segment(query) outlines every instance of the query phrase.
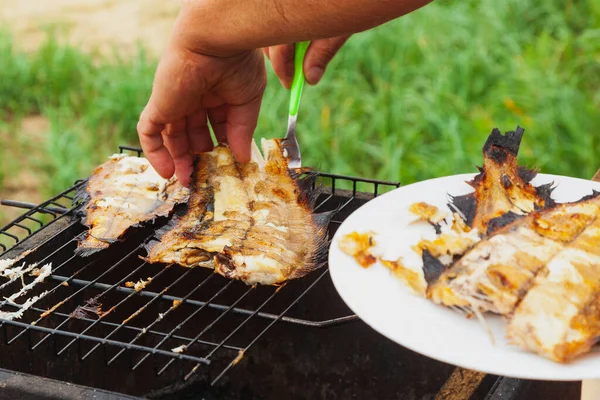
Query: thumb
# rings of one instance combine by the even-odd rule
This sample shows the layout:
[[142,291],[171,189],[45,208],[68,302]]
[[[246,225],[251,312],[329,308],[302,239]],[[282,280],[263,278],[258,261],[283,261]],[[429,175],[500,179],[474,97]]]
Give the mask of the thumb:
[[308,83],[312,85],[316,84],[321,80],[328,65],[333,58],[346,41],[349,39],[350,35],[338,37],[318,40],[311,42],[306,54],[304,62],[305,77]]

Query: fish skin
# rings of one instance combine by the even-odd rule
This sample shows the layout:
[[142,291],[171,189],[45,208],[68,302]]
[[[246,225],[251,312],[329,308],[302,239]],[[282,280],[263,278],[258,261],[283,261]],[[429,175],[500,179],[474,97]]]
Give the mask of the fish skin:
[[148,254],[145,258],[148,262],[174,263],[187,267],[193,267],[193,261],[200,260],[203,267],[214,268],[215,272],[229,279],[239,280],[249,285],[257,284],[270,285],[302,277],[320,266],[319,261],[327,248],[327,227],[333,212],[317,214],[312,212],[316,198],[313,186],[316,175],[309,173],[304,179],[299,176],[307,170],[290,171],[283,155],[280,139],[262,140],[263,157],[253,141],[252,159],[250,163],[242,164],[236,162],[227,146],[221,145],[209,153],[203,153],[196,161],[194,170],[203,171],[193,175],[194,188],[190,197],[190,204],[197,202],[194,206],[190,206],[157,234],[157,239],[146,247]]
[[83,206],[78,212],[83,225],[89,228],[77,238],[78,244],[75,254],[85,257],[107,248],[112,244],[122,239],[124,234],[131,228],[154,222],[157,218],[168,216],[176,205],[187,202],[189,191],[174,178],[168,180],[160,177],[145,158],[116,153],[95,169],[85,185],[81,186],[74,199],[74,203],[82,202]]
[[440,277],[446,271],[448,267],[431,254],[429,250],[425,249],[422,252],[423,262],[423,266],[424,278],[427,284],[430,285],[434,284],[439,281]]
[[210,211],[214,201],[213,188],[208,185],[209,176],[215,172],[213,164],[208,162],[209,156],[207,152],[195,156],[195,168],[191,177],[190,194],[189,201],[180,208],[166,225],[156,231],[154,239],[147,242],[144,246],[147,252],[145,260],[152,263],[158,262],[188,266],[192,266],[200,262],[206,262],[210,260],[209,255],[201,249],[190,246],[190,242],[195,239],[195,232],[211,223],[214,211]]

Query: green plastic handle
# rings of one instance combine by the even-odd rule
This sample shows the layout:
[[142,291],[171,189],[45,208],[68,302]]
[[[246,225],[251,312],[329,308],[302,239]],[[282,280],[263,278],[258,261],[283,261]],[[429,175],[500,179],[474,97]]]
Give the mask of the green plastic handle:
[[304,42],[299,42],[295,44],[294,67],[294,75],[291,87],[290,97],[289,114],[292,116],[296,116],[299,106],[305,79],[303,68],[303,63],[306,52],[310,42],[308,40]]

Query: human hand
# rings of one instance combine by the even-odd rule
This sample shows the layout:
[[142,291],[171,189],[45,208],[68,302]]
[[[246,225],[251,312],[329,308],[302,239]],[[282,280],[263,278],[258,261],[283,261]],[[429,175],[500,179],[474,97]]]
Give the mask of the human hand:
[[172,40],[160,61],[155,77],[152,94],[140,117],[137,127],[140,142],[145,155],[156,170],[164,178],[170,178],[174,173],[183,186],[189,186],[194,153],[210,151],[213,145],[208,126],[209,121],[219,143],[227,143],[238,162],[248,162],[250,158],[250,145],[256,126],[263,94],[266,84],[266,73],[263,54],[259,50],[249,51],[227,56],[213,56],[186,49],[178,41]]
[[[305,77],[307,82],[312,85],[316,85],[322,78],[327,67],[330,62],[345,43],[349,39],[349,35],[325,39],[321,39],[312,41],[307,50],[304,60],[303,68],[305,72]],[[281,83],[285,88],[290,89],[292,83],[294,72],[294,45],[279,45],[263,48],[264,52],[271,62],[274,71]]]
[[183,2],[168,45],[157,69],[152,94],[140,117],[137,128],[142,148],[151,164],[162,177],[170,178],[174,173],[183,185],[189,185],[194,153],[211,150],[213,146],[208,126],[209,122],[219,142],[226,142],[239,162],[249,162],[251,144],[266,83],[264,58],[259,49],[264,48],[284,86],[289,88],[293,79],[293,47],[276,44],[311,41],[304,63],[306,81],[313,85],[319,82],[328,64],[350,35],[375,27],[420,8],[433,0],[374,1],[368,0],[321,0],[317,11],[313,0],[279,0],[275,2],[260,0],[189,0]]

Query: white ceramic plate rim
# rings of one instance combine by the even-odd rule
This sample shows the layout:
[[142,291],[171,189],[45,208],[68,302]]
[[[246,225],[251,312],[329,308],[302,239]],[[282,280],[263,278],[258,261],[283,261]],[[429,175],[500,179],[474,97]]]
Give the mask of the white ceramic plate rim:
[[[379,264],[365,270],[340,250],[338,244],[342,235],[354,231],[365,231],[386,232],[388,238],[394,235],[396,242],[402,242],[402,235],[412,231],[412,236],[417,228],[407,227],[404,218],[408,215],[407,206],[417,201],[423,201],[440,206],[447,210],[448,194],[457,195],[473,191],[465,182],[473,178],[476,174],[461,174],[428,180],[404,186],[373,199],[355,211],[340,225],[333,238],[329,253],[329,267],[334,286],[345,303],[367,324],[382,335],[404,347],[430,358],[460,367],[497,375],[523,379],[569,381],[589,379],[600,379],[600,352],[594,351],[569,364],[560,364],[503,343],[504,322],[498,317],[485,317],[494,335],[497,346],[492,345],[490,338],[476,319],[467,320],[464,316],[411,294],[402,283],[390,275],[389,271]],[[532,183],[536,185],[552,182],[557,186],[552,196],[557,202],[573,201],[600,189],[600,183],[583,179],[547,174],[538,174]],[[425,226],[420,229],[431,229]]]

